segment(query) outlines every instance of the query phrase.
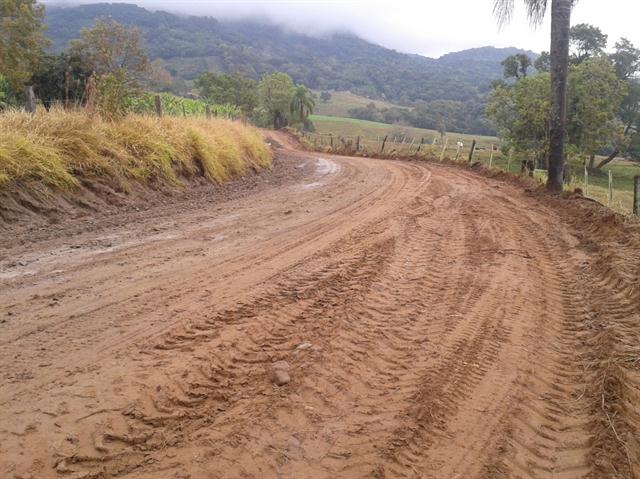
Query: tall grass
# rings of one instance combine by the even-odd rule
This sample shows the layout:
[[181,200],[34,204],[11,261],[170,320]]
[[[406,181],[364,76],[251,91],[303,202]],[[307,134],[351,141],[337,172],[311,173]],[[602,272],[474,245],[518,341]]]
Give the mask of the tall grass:
[[133,181],[145,184],[178,185],[188,177],[203,176],[211,182],[221,183],[234,176],[246,174],[247,169],[271,166],[272,155],[256,129],[229,120],[197,118],[158,117],[132,114],[118,121],[106,121],[97,116],[90,117],[83,111],[69,111],[54,109],[48,112],[43,110],[34,116],[18,111],[10,111],[0,114],[0,189],[13,185],[40,186],[50,190],[65,191],[78,187],[85,178],[97,178],[125,188]]

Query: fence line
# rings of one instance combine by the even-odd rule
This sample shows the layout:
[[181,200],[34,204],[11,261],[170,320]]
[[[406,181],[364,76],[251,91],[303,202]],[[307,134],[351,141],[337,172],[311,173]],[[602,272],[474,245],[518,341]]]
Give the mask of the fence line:
[[[484,147],[476,145],[472,153],[470,147],[460,148],[455,136],[448,135],[442,140],[437,136],[423,138],[407,136],[403,137],[388,135],[383,137],[367,138],[363,136],[337,136],[326,133],[305,132],[304,137],[310,141],[316,148],[327,149],[327,143],[322,140],[333,137],[335,146],[329,150],[337,153],[394,156],[434,156],[442,161],[448,156],[453,160],[462,157],[461,161],[465,161],[467,153],[472,162],[481,164],[490,169],[506,171],[512,173],[533,176],[543,182],[546,178],[546,170],[529,170],[526,159],[522,162],[524,169],[519,161],[514,162],[520,167],[513,168],[514,158],[512,152],[502,153],[495,143]],[[637,210],[640,216],[640,175],[635,182],[636,193],[629,190],[629,176],[616,176],[613,170],[602,169],[602,173],[581,166],[576,171],[575,166],[566,165],[570,189],[582,189],[584,195],[616,210],[627,214]]]

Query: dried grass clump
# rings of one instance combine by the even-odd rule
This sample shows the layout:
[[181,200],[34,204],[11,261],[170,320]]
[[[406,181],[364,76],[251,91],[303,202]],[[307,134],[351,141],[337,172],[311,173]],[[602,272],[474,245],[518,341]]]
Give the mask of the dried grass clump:
[[43,110],[34,116],[18,111],[10,111],[0,114],[0,189],[10,185],[41,186],[56,191],[70,190],[80,186],[82,178],[98,178],[117,185],[125,186],[132,181],[148,184],[178,185],[185,178],[202,175],[212,182],[221,183],[235,176],[244,175],[249,168],[270,167],[272,159],[271,153],[256,129],[229,120],[217,119],[165,117],[161,118],[131,114],[118,121],[106,121],[97,116],[91,117],[83,111],[68,111],[53,108],[49,113]]

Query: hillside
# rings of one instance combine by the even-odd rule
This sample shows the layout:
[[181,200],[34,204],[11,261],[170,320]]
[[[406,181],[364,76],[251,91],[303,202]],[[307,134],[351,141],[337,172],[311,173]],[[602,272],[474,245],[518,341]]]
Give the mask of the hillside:
[[[492,80],[501,77],[500,61],[509,55],[522,51],[515,49],[498,49],[490,47],[449,54],[437,59],[402,53],[379,46],[349,34],[336,34],[320,38],[294,33],[277,26],[245,21],[221,21],[208,17],[181,16],[163,12],[154,12],[129,4],[94,4],[69,8],[53,7],[48,8],[46,21],[54,52],[63,49],[71,39],[77,37],[81,28],[90,26],[96,17],[110,16],[119,22],[136,26],[143,30],[152,59],[161,59],[180,85],[182,80],[190,81],[205,69],[223,72],[238,71],[255,78],[272,71],[283,71],[291,75],[295,81],[317,90],[349,91],[368,98],[383,99],[402,105],[413,106],[416,102],[442,100],[465,102],[469,108],[468,116],[476,115]],[[481,122],[474,125],[476,130],[487,130]]]

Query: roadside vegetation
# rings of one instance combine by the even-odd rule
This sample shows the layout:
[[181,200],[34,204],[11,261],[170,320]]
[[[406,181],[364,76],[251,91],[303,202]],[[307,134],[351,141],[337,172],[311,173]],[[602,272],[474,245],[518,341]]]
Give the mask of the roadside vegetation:
[[86,111],[55,109],[33,115],[18,111],[5,112],[0,118],[0,188],[13,186],[42,187],[54,191],[67,191],[78,187],[85,181],[98,180],[112,185],[123,191],[129,191],[132,182],[158,186],[178,186],[186,179],[202,176],[211,182],[221,183],[234,176],[242,176],[250,169],[268,167],[271,163],[271,153],[257,130],[234,121],[221,119],[164,117],[130,114],[114,122],[98,115],[89,116]]

